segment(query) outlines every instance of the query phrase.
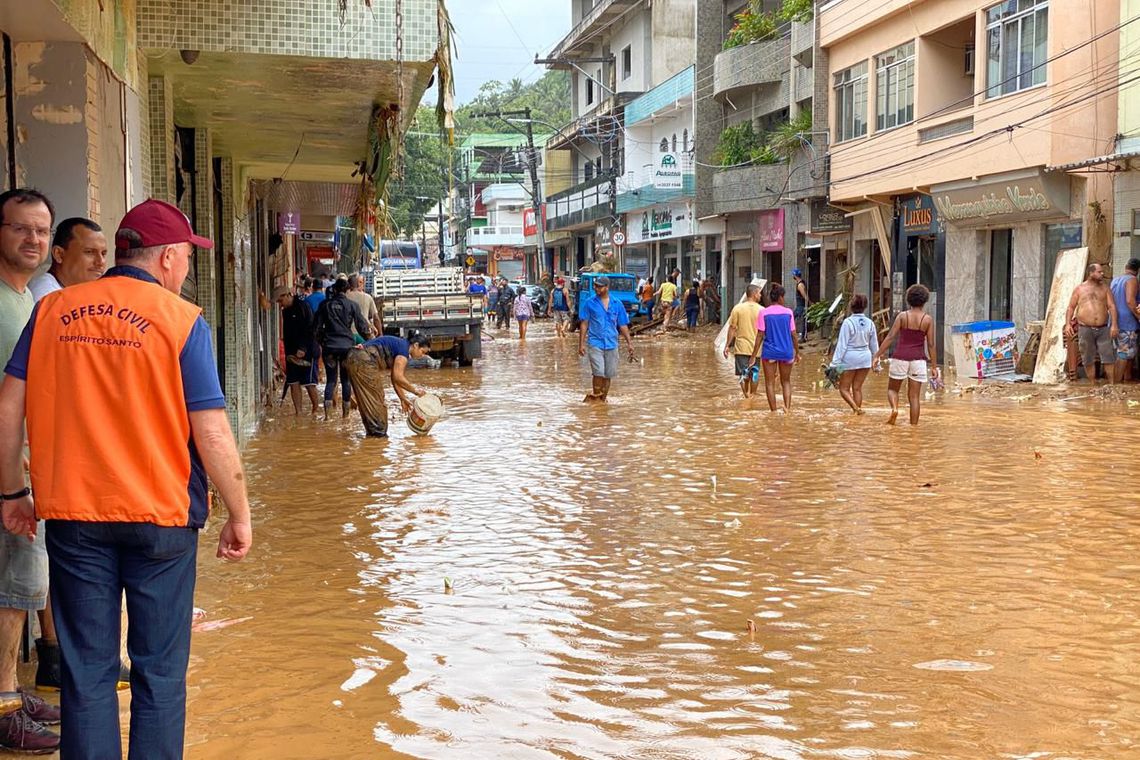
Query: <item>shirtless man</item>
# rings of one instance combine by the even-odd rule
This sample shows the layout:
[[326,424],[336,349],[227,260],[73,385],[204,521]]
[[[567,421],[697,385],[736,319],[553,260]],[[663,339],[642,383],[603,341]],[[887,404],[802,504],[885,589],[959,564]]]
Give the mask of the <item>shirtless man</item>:
[[1099,357],[1109,383],[1114,384],[1116,355],[1114,341],[1118,334],[1118,320],[1114,297],[1104,282],[1104,272],[1101,264],[1093,263],[1088,266],[1086,280],[1075,288],[1066,311],[1065,330],[1071,339],[1075,320],[1080,351],[1087,376],[1093,384],[1097,384],[1095,361]]

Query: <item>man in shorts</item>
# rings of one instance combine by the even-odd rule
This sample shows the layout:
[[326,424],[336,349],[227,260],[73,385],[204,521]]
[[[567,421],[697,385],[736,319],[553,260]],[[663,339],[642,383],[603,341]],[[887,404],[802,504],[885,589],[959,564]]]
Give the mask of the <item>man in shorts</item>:
[[1076,321],[1079,346],[1086,374],[1094,386],[1098,383],[1095,362],[1099,358],[1109,383],[1115,383],[1116,353],[1114,343],[1119,331],[1116,307],[1111,291],[1104,281],[1104,272],[1101,263],[1092,263],[1087,267],[1087,279],[1075,288],[1066,311],[1065,330],[1072,334],[1072,322]]
[[739,380],[744,398],[751,398],[758,386],[758,372],[750,370],[751,358],[757,336],[756,324],[761,307],[759,303],[761,291],[760,285],[751,284],[746,289],[745,300],[733,307],[728,322],[729,327],[724,350],[724,357],[728,358],[730,350],[734,353],[735,375]]
[[554,287],[551,292],[550,305],[549,310],[554,319],[557,337],[561,338],[565,336],[567,327],[570,323],[571,305],[571,300],[569,292],[565,285],[565,279],[559,275],[554,282]]
[[1110,287],[1117,314],[1119,332],[1115,340],[1116,360],[1116,379],[1121,382],[1132,379],[1132,370],[1137,354],[1137,338],[1140,327],[1140,298],[1137,275],[1140,270],[1140,259],[1132,258],[1126,263],[1124,274],[1112,280]]
[[606,402],[611,381],[617,375],[618,357],[618,337],[620,333],[628,347],[629,361],[635,361],[635,355],[631,335],[628,328],[629,320],[624,305],[617,299],[610,299],[608,277],[601,276],[594,279],[594,298],[585,301],[582,307],[583,318],[580,323],[579,356],[589,356],[592,376],[592,391],[583,400],[589,402]]

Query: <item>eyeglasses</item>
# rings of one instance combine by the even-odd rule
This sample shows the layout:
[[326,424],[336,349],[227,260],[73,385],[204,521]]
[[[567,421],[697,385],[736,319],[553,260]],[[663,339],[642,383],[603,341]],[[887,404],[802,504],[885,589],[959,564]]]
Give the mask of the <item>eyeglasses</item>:
[[20,237],[26,237],[33,233],[39,238],[46,239],[50,238],[53,232],[52,228],[33,227],[25,224],[2,222],[0,226],[6,226],[10,228]]

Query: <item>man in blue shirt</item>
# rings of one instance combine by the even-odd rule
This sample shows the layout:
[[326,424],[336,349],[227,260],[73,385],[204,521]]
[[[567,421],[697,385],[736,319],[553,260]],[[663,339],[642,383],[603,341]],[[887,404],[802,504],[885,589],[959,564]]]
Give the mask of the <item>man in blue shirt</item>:
[[606,402],[612,378],[617,375],[618,357],[618,335],[622,335],[628,347],[629,359],[632,363],[635,359],[631,335],[628,328],[629,320],[624,306],[619,300],[610,298],[608,277],[602,275],[594,280],[595,297],[584,302],[582,307],[583,317],[580,324],[579,356],[589,355],[592,375],[592,392],[586,395],[584,402]]

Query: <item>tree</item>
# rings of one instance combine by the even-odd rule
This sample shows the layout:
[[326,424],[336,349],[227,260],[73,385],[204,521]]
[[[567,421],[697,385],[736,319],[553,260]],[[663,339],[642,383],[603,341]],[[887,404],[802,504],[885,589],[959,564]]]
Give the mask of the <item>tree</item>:
[[422,227],[425,213],[441,199],[446,197],[449,189],[448,176],[449,171],[448,150],[444,139],[439,135],[434,108],[421,106],[417,111],[411,128],[404,140],[403,177],[390,185],[388,212],[394,229],[401,236],[409,238],[418,234]]
[[[466,134],[474,132],[504,132],[519,128],[495,118],[474,118],[472,114],[488,111],[531,109],[533,118],[560,127],[570,121],[570,81],[568,71],[547,71],[541,78],[530,84],[524,84],[517,77],[507,84],[493,80],[483,83],[473,100],[457,109],[456,120],[461,131]],[[538,124],[537,131],[549,131]]]

